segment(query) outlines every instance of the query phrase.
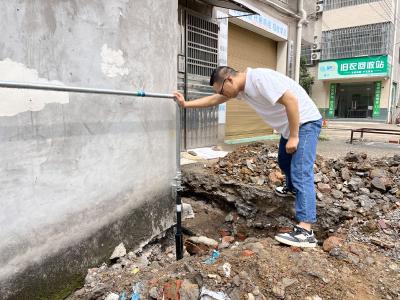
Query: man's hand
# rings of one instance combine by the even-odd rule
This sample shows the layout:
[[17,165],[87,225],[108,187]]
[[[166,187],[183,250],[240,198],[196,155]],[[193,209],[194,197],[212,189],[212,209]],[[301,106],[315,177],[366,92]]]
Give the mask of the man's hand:
[[185,108],[186,106],[186,102],[183,95],[182,94],[178,92],[174,92],[175,100],[181,107]]
[[286,144],[286,152],[289,154],[294,154],[292,153],[296,152],[299,142],[299,138],[297,137],[289,137],[289,138]]

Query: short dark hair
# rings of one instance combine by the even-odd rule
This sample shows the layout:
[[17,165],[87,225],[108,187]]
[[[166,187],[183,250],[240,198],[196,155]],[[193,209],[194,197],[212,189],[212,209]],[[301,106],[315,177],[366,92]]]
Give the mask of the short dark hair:
[[228,66],[220,66],[213,70],[213,71],[210,77],[210,86],[212,86],[217,82],[221,82],[229,75],[233,75],[233,76],[237,74],[237,71],[234,69]]

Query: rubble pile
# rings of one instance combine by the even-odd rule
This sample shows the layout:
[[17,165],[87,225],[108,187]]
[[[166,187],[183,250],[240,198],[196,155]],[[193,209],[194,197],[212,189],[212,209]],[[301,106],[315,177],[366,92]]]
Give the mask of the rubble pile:
[[[400,288],[397,284],[400,278],[400,264],[370,249],[367,244],[346,241],[343,237],[333,236],[324,241],[323,247],[303,250],[299,248],[282,246],[271,238],[262,238],[248,237],[243,240],[238,236],[222,236],[217,240],[201,236],[187,238],[185,242],[186,249],[184,258],[178,262],[174,260],[174,242],[172,235],[162,246],[158,243],[147,246],[141,251],[133,252],[119,251],[124,245],[119,245],[108,263],[103,263],[100,267],[89,269],[84,287],[70,296],[68,300],[87,299],[120,299],[219,300],[236,300],[297,299],[308,300],[331,299],[397,299],[400,295]],[[207,209],[195,209],[195,218],[201,218],[200,213],[213,210],[211,204],[204,204]],[[223,223],[237,223],[239,218],[228,213]]]
[[[385,229],[380,230],[378,234],[371,234],[371,243],[387,248],[393,248],[399,238],[400,225],[395,217],[389,217],[392,212],[400,208],[400,155],[378,159],[369,159],[365,153],[348,153],[345,157],[337,159],[328,159],[318,156],[314,167],[315,175],[314,180],[317,193],[318,221],[316,228],[318,238],[324,238],[329,234],[335,232],[342,227],[353,228],[352,239],[361,240],[353,227],[365,228],[370,220],[375,224],[384,224]],[[191,195],[198,195],[233,204],[240,215],[244,217],[255,226],[261,226],[259,220],[266,220],[272,216],[277,216],[274,228],[290,225],[279,221],[278,215],[293,219],[293,202],[275,196],[273,190],[274,186],[281,184],[284,180],[277,163],[277,147],[259,143],[240,147],[214,164],[206,167],[207,172],[184,172],[184,181],[187,189]],[[390,253],[400,260],[400,253],[398,249]],[[369,236],[363,233],[362,237],[366,240]],[[274,223],[274,220],[268,220],[268,224]]]
[[315,166],[315,184],[317,192],[318,222],[314,227],[320,242],[316,249],[304,249],[282,246],[272,238],[277,232],[289,231],[294,223],[293,199],[282,199],[274,194],[273,187],[285,181],[277,164],[277,147],[257,143],[241,147],[213,164],[188,166],[182,169],[186,196],[183,215],[187,217],[183,224],[193,236],[185,236],[185,254],[183,260],[176,262],[173,236],[169,237],[162,247],[160,243],[150,245],[140,251],[127,253],[123,245],[118,245],[110,261],[97,268],[90,269],[83,288],[72,295],[69,299],[100,299],[229,300],[301,299],[306,300],[331,299],[400,299],[400,190],[400,155],[372,160],[362,153],[348,153],[345,157],[337,159],[326,159],[318,157]]
[[277,148],[274,146],[268,146],[262,143],[255,143],[250,145],[241,147],[230,153],[225,157],[219,160],[219,162],[212,166],[214,172],[221,175],[221,179],[223,182],[238,181],[244,183],[254,184],[259,186],[268,185],[272,187],[283,182],[284,177],[278,167],[277,162]]

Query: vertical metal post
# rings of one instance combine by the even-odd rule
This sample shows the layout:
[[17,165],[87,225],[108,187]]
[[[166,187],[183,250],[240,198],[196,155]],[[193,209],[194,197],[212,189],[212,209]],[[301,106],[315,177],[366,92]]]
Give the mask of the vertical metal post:
[[183,247],[182,224],[182,210],[181,193],[182,189],[181,182],[181,175],[182,177],[180,165],[181,158],[180,160],[181,140],[181,111],[180,106],[176,102],[176,168],[175,187],[176,209],[176,231],[175,235],[176,251],[176,259],[179,260],[183,258]]

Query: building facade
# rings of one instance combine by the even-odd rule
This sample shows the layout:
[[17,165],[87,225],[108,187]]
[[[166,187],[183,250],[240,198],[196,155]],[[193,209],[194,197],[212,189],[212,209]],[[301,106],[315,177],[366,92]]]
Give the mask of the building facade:
[[[63,299],[72,291],[83,284],[88,269],[107,261],[115,247],[122,242],[128,250],[139,247],[174,224],[175,204],[171,191],[176,172],[175,157],[175,103],[169,100],[43,91],[6,89],[0,88],[0,177],[1,187],[0,206],[0,299]],[[176,76],[162,76],[178,72],[176,63],[178,31],[177,20],[178,2],[167,0],[110,1],[46,1],[0,1],[0,22],[3,33],[0,38],[0,80],[85,87],[151,91],[169,93],[176,89],[177,81]]]
[[392,122],[398,113],[397,109],[399,98],[398,86],[399,78],[399,46],[397,30],[399,21],[397,0],[326,0],[317,1],[314,16],[314,40],[310,43],[303,43],[303,54],[307,61],[310,71],[315,78],[315,82],[312,89],[312,97],[316,102],[324,117],[330,119],[382,121],[380,122]]
[[[296,41],[299,34],[299,22],[302,18],[298,6],[298,1],[287,1],[283,0],[269,1],[264,0],[226,1],[203,0],[199,1],[182,1],[180,3],[179,23],[181,28],[180,49],[178,60],[178,88],[185,93],[187,99],[193,99],[210,94],[212,91],[208,84],[210,75],[213,69],[220,65],[228,65],[242,71],[249,67],[268,67],[294,78],[296,73],[297,47]],[[184,124],[183,137],[183,144],[185,148],[191,148],[214,145],[219,141],[238,140],[245,138],[259,138],[274,132],[247,104],[237,100],[232,100],[215,108],[186,110],[183,114],[182,119]]]

